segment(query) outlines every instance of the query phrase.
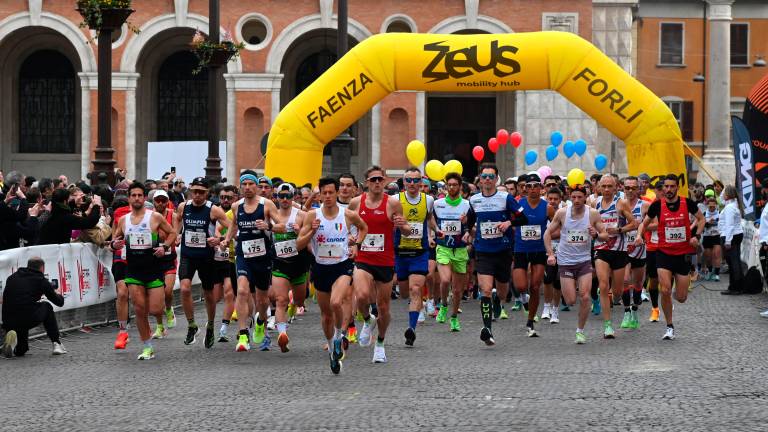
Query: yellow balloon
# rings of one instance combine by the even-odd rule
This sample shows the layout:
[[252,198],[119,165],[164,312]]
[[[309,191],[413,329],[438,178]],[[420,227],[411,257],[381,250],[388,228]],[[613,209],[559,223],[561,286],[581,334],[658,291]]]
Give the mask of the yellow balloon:
[[442,180],[444,177],[444,167],[443,163],[437,160],[430,160],[425,166],[425,171],[428,177],[433,180],[436,181]]
[[457,160],[453,159],[455,160],[450,160],[444,164],[444,172],[445,174],[452,173],[458,173],[456,174],[462,175],[463,171],[463,167],[461,163]]
[[567,176],[567,181],[569,186],[579,185],[584,184],[585,178],[585,174],[582,170],[577,168],[572,168],[569,172]]
[[406,154],[409,161],[413,166],[417,166],[422,163],[426,155],[426,149],[424,143],[418,140],[412,140],[408,145],[406,149]]

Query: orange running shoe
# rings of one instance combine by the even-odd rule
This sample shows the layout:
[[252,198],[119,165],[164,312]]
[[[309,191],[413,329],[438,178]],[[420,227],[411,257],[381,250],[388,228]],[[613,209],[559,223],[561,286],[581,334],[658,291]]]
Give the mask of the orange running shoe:
[[114,349],[125,349],[129,340],[129,336],[127,332],[123,331],[119,332],[117,337],[114,343]]
[[659,320],[659,308],[652,308],[651,314],[649,318],[649,321],[652,322],[658,322]]
[[288,345],[289,341],[289,337],[288,337],[287,333],[283,332],[279,334],[278,339],[278,344],[280,348],[281,352],[285,353],[289,351]]

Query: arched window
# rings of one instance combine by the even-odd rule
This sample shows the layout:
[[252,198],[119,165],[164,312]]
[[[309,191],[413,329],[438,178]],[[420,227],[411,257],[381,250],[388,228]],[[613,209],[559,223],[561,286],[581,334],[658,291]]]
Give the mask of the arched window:
[[308,87],[336,62],[337,55],[326,47],[319,52],[309,55],[298,67],[296,75],[296,92],[295,97]]
[[169,56],[160,66],[158,80],[157,141],[207,141],[207,124],[208,118],[207,101],[207,69],[194,76],[191,71],[196,67],[198,61],[194,54],[188,51],[179,51]]
[[27,57],[21,65],[19,76],[19,153],[76,153],[75,136],[76,99],[75,97],[76,83],[74,67],[67,57],[55,50],[39,50]]

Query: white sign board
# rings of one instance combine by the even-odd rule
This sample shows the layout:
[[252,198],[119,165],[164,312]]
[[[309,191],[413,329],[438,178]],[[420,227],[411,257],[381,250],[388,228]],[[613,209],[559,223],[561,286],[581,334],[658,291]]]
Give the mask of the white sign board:
[[[183,141],[181,142],[148,142],[147,165],[147,178],[160,179],[164,173],[170,172],[171,167],[175,167],[177,177],[183,178],[188,185],[194,177],[205,176],[205,167],[208,154],[208,141]],[[226,141],[219,141],[219,157],[221,158],[222,176],[226,177]]]

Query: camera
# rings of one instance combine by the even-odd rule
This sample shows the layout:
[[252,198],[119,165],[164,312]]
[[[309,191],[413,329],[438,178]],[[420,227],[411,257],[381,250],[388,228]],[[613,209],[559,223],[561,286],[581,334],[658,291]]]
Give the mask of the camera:
[[55,290],[57,290],[59,287],[59,283],[58,279],[51,279],[50,282],[54,289]]

